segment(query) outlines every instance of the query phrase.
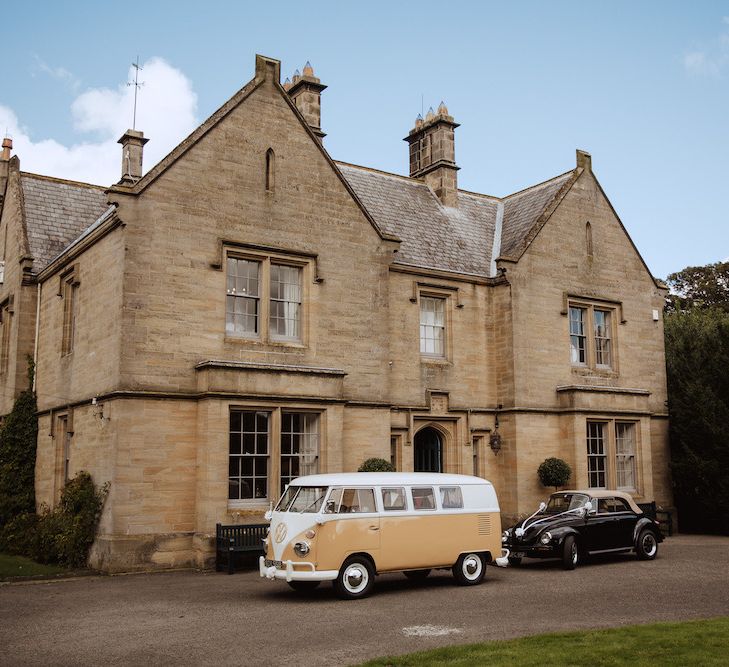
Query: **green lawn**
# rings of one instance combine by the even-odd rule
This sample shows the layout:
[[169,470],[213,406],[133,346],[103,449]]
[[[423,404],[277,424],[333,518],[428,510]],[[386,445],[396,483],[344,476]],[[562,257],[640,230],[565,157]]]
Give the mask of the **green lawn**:
[[0,553],[0,579],[16,577],[43,575],[52,575],[67,572],[66,568],[55,565],[43,565],[21,556],[11,555]]
[[666,623],[601,630],[541,635],[511,640],[442,648],[399,657],[383,658],[367,662],[366,666],[433,665],[479,665],[519,667],[554,665],[604,665],[615,666],[698,665],[705,666],[729,664],[729,616],[714,619],[675,623]]

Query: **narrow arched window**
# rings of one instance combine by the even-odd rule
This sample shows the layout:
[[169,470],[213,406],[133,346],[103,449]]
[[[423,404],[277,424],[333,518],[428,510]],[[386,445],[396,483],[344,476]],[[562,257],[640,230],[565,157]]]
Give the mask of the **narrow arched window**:
[[588,258],[593,258],[593,245],[592,230],[591,223],[587,221],[586,226],[586,249]]
[[265,187],[267,192],[273,192],[275,185],[275,155],[273,150],[269,148],[266,153]]

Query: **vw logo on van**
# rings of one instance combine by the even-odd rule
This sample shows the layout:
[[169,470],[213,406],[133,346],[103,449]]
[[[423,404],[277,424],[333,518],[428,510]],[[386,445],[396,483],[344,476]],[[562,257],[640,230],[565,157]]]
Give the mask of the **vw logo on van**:
[[287,529],[286,524],[280,523],[276,528],[274,534],[274,538],[276,543],[281,543],[286,537],[287,533]]

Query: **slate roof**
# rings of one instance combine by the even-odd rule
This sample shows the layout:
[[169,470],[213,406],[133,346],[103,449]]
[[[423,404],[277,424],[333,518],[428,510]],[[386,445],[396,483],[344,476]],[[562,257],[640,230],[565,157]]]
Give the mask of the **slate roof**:
[[501,255],[508,256],[518,256],[525,243],[532,228],[546,208],[560,193],[563,187],[566,187],[575,176],[575,169],[542,183],[504,198],[504,212],[501,241]]
[[[400,237],[402,243],[396,259],[397,263],[478,275],[486,277],[492,275],[492,256],[517,256],[526,243],[530,232],[545,210],[568,186],[576,174],[574,170],[505,198],[499,198],[459,191],[458,208],[445,207],[434,193],[422,181],[340,162],[337,166],[382,230]],[[503,219],[500,238],[494,244],[494,235],[498,232],[497,211],[503,204]]]
[[34,259],[33,270],[36,274],[41,270],[66,247],[92,225],[108,210],[107,197],[103,187],[46,177],[21,171],[20,179],[24,200],[27,231],[30,251]]

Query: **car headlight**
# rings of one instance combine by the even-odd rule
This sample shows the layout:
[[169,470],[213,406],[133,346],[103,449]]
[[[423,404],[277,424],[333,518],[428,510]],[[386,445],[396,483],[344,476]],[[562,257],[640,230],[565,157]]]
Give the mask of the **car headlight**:
[[540,538],[540,542],[544,545],[548,545],[552,538],[551,532],[547,531],[546,532],[542,534]]
[[309,545],[305,542],[297,542],[294,546],[294,551],[298,556],[303,557],[309,553],[310,549]]

